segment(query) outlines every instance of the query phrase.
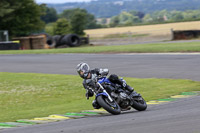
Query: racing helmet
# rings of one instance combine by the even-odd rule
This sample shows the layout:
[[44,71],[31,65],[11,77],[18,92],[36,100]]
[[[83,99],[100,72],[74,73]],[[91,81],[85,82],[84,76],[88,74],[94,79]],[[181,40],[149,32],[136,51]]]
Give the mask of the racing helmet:
[[83,63],[83,62],[77,65],[77,71],[81,78],[86,79],[88,77],[90,69],[89,65],[87,63]]

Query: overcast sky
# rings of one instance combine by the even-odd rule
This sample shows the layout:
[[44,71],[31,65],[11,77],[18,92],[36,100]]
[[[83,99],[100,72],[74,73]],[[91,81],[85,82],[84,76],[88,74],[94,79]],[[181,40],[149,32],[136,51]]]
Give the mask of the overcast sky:
[[60,3],[73,2],[87,2],[92,0],[34,0],[38,3]]

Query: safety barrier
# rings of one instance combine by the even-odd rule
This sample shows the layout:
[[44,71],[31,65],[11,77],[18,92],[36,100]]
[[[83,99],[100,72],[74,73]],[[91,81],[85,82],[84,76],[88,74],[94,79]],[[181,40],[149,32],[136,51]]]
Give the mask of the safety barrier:
[[0,50],[19,50],[20,48],[20,44],[19,43],[9,42],[0,42]]

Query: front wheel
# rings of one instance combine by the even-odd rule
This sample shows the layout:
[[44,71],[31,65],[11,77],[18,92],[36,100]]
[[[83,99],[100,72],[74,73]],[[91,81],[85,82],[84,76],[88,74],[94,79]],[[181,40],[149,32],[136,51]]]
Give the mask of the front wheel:
[[142,97],[143,96],[137,96],[139,97],[134,97],[132,101],[133,102],[132,107],[137,110],[139,111],[143,111],[147,109],[147,105],[145,101]]
[[114,101],[112,103],[107,97],[103,97],[102,95],[100,96],[98,96],[96,100],[97,100],[98,104],[102,107],[107,111],[112,114],[117,115],[121,113],[121,109],[119,105]]

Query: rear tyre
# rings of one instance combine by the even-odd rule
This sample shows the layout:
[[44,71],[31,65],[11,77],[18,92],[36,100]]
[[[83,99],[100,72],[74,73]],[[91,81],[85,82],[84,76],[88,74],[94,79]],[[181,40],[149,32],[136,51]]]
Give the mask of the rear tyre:
[[98,96],[97,99],[98,104],[105,109],[105,110],[114,115],[117,115],[121,113],[121,109],[119,105],[114,101],[112,103],[107,97],[103,97],[102,95],[100,96]]
[[147,105],[145,101],[142,97],[143,96],[138,96],[140,97],[134,97],[132,101],[133,102],[132,107],[137,110],[139,111],[143,111],[147,109]]

